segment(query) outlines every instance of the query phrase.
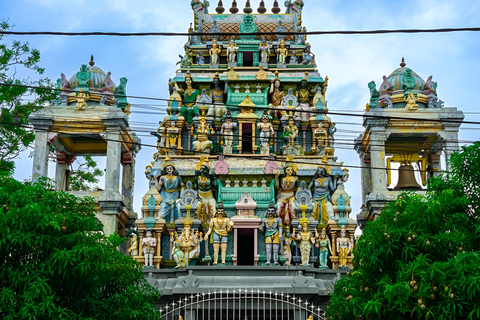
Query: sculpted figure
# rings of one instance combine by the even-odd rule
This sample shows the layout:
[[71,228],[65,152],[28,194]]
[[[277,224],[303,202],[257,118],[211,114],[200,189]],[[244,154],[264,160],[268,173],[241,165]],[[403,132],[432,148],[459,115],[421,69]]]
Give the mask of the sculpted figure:
[[270,144],[273,144],[273,141],[270,141],[274,134],[274,129],[270,121],[267,111],[265,110],[260,122],[257,124],[257,128],[260,132],[260,138],[261,154],[270,154],[269,149]]
[[220,133],[223,140],[221,143],[225,147],[224,149],[224,154],[227,150],[231,150],[233,141],[233,131],[236,129],[237,125],[233,120],[232,115],[231,117],[230,110],[226,112],[225,122],[222,124]]
[[200,94],[199,90],[193,87],[193,80],[191,76],[190,71],[188,71],[185,77],[186,89],[182,90],[178,89],[180,95],[183,90],[183,104],[180,110],[181,115],[185,118],[187,123],[192,123],[194,115],[198,115],[198,108],[195,103],[197,99]]
[[298,129],[295,124],[295,118],[293,115],[289,115],[291,116],[288,116],[288,125],[284,126],[284,136],[286,141],[286,145],[287,147],[291,147],[295,146],[295,140],[298,135]]
[[196,152],[203,153],[210,153],[210,149],[213,142],[208,139],[214,133],[214,129],[207,123],[206,119],[203,115],[200,119],[196,132],[194,132],[194,126],[192,126],[192,136],[197,140],[193,142],[193,146]]
[[76,93],[76,97],[75,98],[77,102],[77,107],[76,111],[78,111],[82,110],[87,106],[87,102],[89,98],[89,94],[84,92],[84,91],[85,90],[81,89]]
[[169,217],[172,220],[176,220],[181,209],[177,207],[177,201],[179,198],[181,192],[183,192],[183,188],[184,184],[181,177],[179,177],[178,173],[175,168],[169,157],[167,156],[163,165],[161,175],[158,181],[158,187],[162,201],[160,206],[159,215],[165,220],[169,221]]
[[[276,78],[275,79],[271,81],[270,89],[269,91],[271,98],[271,103],[269,104],[270,110],[270,116],[275,119],[278,119],[282,117],[282,116],[285,112],[281,110],[283,108],[284,100],[284,91],[282,86],[281,85],[280,79]],[[278,74],[278,71],[275,73]]]
[[218,62],[219,56],[221,53],[221,48],[217,45],[217,41],[214,37],[212,44],[212,46],[209,51],[209,52],[211,59],[211,65],[216,65],[220,62]]
[[308,81],[306,77],[304,77],[298,86],[297,89],[296,95],[298,99],[298,105],[297,110],[304,111],[295,113],[300,117],[302,122],[308,122],[310,118],[312,109],[310,106],[310,100],[312,91],[310,87],[309,88],[307,80]]
[[190,262],[188,261],[198,258],[200,251],[200,244],[203,239],[199,238],[198,231],[194,232],[191,228],[191,220],[183,220],[184,227],[180,235],[172,232],[170,236],[170,240],[173,248],[172,255],[173,258],[178,265],[174,268],[178,268],[185,267]]
[[323,121],[317,121],[317,126],[314,130],[313,132],[316,145],[316,155],[324,155],[325,153],[325,148],[329,145],[328,142],[328,135],[327,130],[323,125]]
[[312,212],[312,217],[318,220],[319,224],[326,225],[330,217],[334,215],[333,212],[333,206],[331,202],[331,197],[333,193],[337,187],[337,177],[329,176],[324,165],[320,165],[317,170],[311,182],[308,187],[309,191],[313,186],[313,200],[317,203]]
[[265,64],[268,63],[268,57],[270,53],[270,48],[267,42],[265,37],[262,37],[261,43],[259,46],[260,58],[261,56],[260,62]]
[[179,128],[176,127],[176,122],[177,121],[173,120],[171,121],[170,122],[170,126],[167,128],[166,129],[169,141],[169,146],[174,148],[177,146],[177,142],[178,138]]
[[128,251],[127,251],[130,256],[134,256],[138,255],[138,239],[137,235],[134,234],[134,235],[130,237],[131,243],[130,241],[130,245]]
[[327,111],[325,98],[323,88],[322,88],[319,83],[314,89],[315,94],[312,102],[313,108],[313,110],[318,111]]
[[301,255],[302,266],[310,266],[309,260],[310,258],[310,254],[312,246],[315,242],[315,238],[310,231],[308,220],[301,223],[301,231],[295,236],[295,229],[293,229],[292,237],[299,243],[299,248]]
[[198,51],[198,55],[196,57],[196,62],[198,65],[205,64],[205,59],[202,52],[200,51]]
[[216,201],[213,194],[213,191],[217,184],[215,176],[210,174],[210,163],[208,157],[202,156],[199,163],[197,164],[195,174],[195,183],[194,187],[196,187],[198,191],[197,216],[203,223],[207,223],[215,216],[216,210]]
[[291,253],[291,249],[290,244],[291,246],[292,241],[288,225],[285,229],[285,233],[283,243],[282,251],[282,255],[285,259],[285,265],[289,266],[290,265],[291,265],[292,254]]
[[146,232],[146,236],[143,238],[142,242],[143,252],[145,260],[145,266],[147,267],[154,268],[153,261],[156,244],[156,240],[152,235],[152,231],[147,230]]
[[294,192],[297,185],[298,180],[297,173],[298,170],[296,165],[292,163],[285,165],[284,170],[285,174],[280,178],[280,170],[276,174],[275,189],[278,190],[276,201],[277,199],[277,216],[281,218],[284,226],[289,226],[294,218],[295,216],[295,205],[294,207],[295,196]]
[[342,267],[347,267],[348,255],[351,249],[351,243],[349,238],[348,238],[345,226],[341,227],[340,235],[337,239],[336,241],[337,247],[337,251],[339,258],[339,266]]
[[236,56],[238,51],[238,47],[236,44],[234,39],[232,38],[231,38],[228,46],[227,47],[227,62],[231,63],[235,63],[236,61]]
[[209,229],[205,236],[204,240],[207,241],[210,234],[212,234],[212,239],[214,250],[214,265],[218,263],[218,256],[220,248],[221,250],[221,254],[222,264],[225,264],[227,246],[228,242],[228,233],[233,229],[233,223],[230,219],[226,217],[225,211],[222,202],[220,201],[217,207],[217,211],[215,217],[210,220]]
[[409,110],[409,111],[418,109],[418,104],[415,102],[418,100],[418,96],[413,92],[415,91],[410,91],[410,92],[406,98],[405,97],[406,105],[406,109]]
[[290,58],[290,64],[296,64],[294,65],[298,64],[298,60],[297,51],[294,50],[292,53],[292,56]]
[[303,59],[302,64],[307,65],[313,65],[315,68],[316,66],[315,60],[315,56],[311,51],[311,47],[309,43],[307,43],[302,55],[303,55]]
[[373,108],[378,102],[380,96],[380,92],[376,89],[376,85],[374,81],[372,81],[368,83],[368,87],[370,92],[370,107],[372,107]]
[[320,235],[318,233],[316,229],[316,237],[318,240],[317,248],[318,246],[320,249],[319,262],[320,260],[320,269],[327,269],[328,267],[327,263],[328,261],[328,256],[330,252],[332,252],[331,244],[329,239],[326,233],[326,229],[324,227]]
[[277,63],[280,64],[286,64],[286,58],[288,54],[288,50],[285,46],[285,42],[284,39],[281,39],[280,47],[277,50],[278,58]]
[[265,231],[266,258],[266,265],[270,265],[272,250],[273,248],[274,265],[279,265],[278,260],[278,252],[280,247],[280,243],[283,239],[282,230],[282,223],[281,219],[276,216],[275,210],[273,202],[270,202],[267,210],[266,217],[262,221],[258,229],[262,232]]
[[226,80],[223,88],[221,87],[220,82],[220,78],[217,72],[213,80],[213,87],[210,91],[210,96],[213,101],[213,106],[208,109],[207,115],[214,116],[214,121],[220,121],[225,112],[227,112],[227,109],[224,103],[225,98],[228,90],[228,80]]
[[380,86],[380,90],[383,91],[391,90],[391,86],[389,82],[387,77],[384,74],[383,76],[383,80],[381,85]]
[[410,93],[415,88],[416,84],[416,78],[413,76],[412,71],[411,69],[407,68],[402,78],[402,87],[404,90],[404,97],[407,97]]

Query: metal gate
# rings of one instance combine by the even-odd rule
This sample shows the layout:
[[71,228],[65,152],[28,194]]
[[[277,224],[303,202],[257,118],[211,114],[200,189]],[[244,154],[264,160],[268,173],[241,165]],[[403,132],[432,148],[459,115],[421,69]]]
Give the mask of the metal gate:
[[311,320],[324,320],[324,311],[319,307],[294,295],[256,289],[238,289],[230,290],[225,290],[192,294],[162,307],[160,311],[163,320],[176,320],[181,319],[180,316],[185,320],[285,320],[306,320],[311,316]]

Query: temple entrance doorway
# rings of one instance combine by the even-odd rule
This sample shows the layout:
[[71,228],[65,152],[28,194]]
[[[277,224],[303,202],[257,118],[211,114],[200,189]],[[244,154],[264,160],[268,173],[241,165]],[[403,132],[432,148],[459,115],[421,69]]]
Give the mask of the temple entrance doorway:
[[253,52],[243,52],[243,66],[246,67],[253,67]]
[[252,123],[243,123],[242,126],[242,154],[249,154],[253,153],[252,150]]
[[255,253],[254,248],[255,244],[254,237],[254,229],[238,229],[238,235],[237,242],[238,240],[237,255],[237,265],[243,265],[254,266],[254,257]]

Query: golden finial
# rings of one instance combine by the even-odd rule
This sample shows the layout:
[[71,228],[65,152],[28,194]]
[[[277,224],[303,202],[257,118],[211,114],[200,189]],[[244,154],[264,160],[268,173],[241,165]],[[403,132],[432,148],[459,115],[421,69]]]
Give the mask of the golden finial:
[[278,78],[279,73],[277,69],[274,73],[276,79],[277,78]]
[[94,66],[95,62],[94,61],[94,57],[92,53],[91,58],[89,64],[90,66]]
[[402,67],[403,69],[406,65],[404,58],[403,56],[400,64],[401,69]]

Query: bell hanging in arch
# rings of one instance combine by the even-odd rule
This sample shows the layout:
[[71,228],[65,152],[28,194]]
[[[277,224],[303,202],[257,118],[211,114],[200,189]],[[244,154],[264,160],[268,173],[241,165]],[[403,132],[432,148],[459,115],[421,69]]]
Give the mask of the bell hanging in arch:
[[397,184],[394,189],[399,190],[420,190],[423,188],[417,182],[414,175],[414,170],[413,165],[409,164],[407,165],[401,165],[398,170],[398,180]]

